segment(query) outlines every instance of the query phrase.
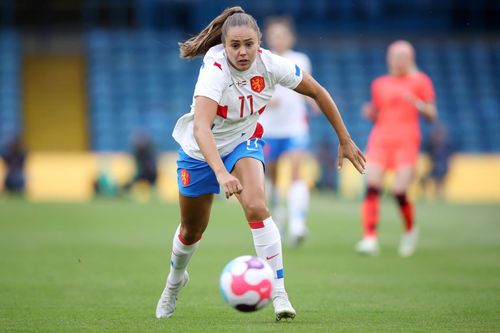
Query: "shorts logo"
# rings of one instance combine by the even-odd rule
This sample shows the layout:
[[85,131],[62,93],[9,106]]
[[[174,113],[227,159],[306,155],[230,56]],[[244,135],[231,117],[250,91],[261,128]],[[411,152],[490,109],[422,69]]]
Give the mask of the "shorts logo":
[[250,151],[257,151],[259,150],[258,141],[260,139],[256,138],[255,138],[253,142],[253,146],[255,147],[252,147],[252,139],[247,140],[247,145],[246,149]]
[[190,179],[190,175],[189,171],[185,170],[186,169],[182,169],[180,170],[181,174],[181,181],[183,185],[184,186],[185,186],[189,185],[191,181]]
[[260,93],[265,88],[265,84],[264,77],[260,76],[253,76],[250,81],[251,89],[255,92]]

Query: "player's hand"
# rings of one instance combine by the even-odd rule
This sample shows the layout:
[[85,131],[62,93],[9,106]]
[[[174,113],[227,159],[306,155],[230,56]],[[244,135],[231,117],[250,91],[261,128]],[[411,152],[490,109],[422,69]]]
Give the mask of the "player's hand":
[[240,194],[243,189],[243,188],[239,180],[235,177],[226,171],[225,171],[217,175],[217,179],[225,194],[226,198],[228,198],[234,194]]
[[416,95],[409,90],[404,90],[404,97],[407,101],[411,103],[416,107],[419,112],[423,112],[425,109],[426,103],[423,101]]
[[365,118],[369,120],[374,121],[376,120],[377,113],[375,108],[371,102],[367,102],[363,104],[362,109],[362,114]]
[[354,166],[361,174],[365,174],[365,169],[366,159],[364,155],[361,151],[351,139],[340,143],[338,149],[338,169],[341,169],[343,165],[343,159],[345,158],[349,159]]

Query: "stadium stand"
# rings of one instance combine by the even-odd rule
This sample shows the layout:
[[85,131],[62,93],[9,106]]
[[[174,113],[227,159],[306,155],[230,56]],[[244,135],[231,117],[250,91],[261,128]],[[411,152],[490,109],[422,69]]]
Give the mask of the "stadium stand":
[[145,131],[150,134],[158,147],[163,150],[175,148],[170,136],[177,116],[189,110],[192,87],[196,79],[197,68],[192,63],[180,61],[177,51],[177,41],[181,40],[176,32],[162,32],[140,31],[129,32],[119,31],[105,31],[97,30],[88,34],[88,89],[92,144],[92,148],[97,151],[126,150],[130,147],[132,136],[136,130]]
[[7,141],[13,136],[19,134],[21,129],[20,88],[20,62],[21,60],[17,33],[11,30],[1,30],[0,33],[0,119],[0,147],[4,147]]
[[[179,59],[177,42],[186,38],[178,31],[158,32],[151,30],[92,30],[87,33],[88,91],[92,148],[97,151],[128,150],[134,130],[142,129],[150,133],[158,147],[163,150],[172,150],[177,148],[170,135],[177,118],[189,110],[192,90],[201,61],[198,59],[190,62]],[[438,98],[437,103],[441,120],[449,129],[456,150],[464,152],[500,152],[500,96],[494,87],[500,87],[500,40],[477,37],[448,39],[418,37],[410,40],[416,45],[419,67],[433,78]],[[369,100],[370,81],[377,76],[385,73],[385,49],[390,40],[382,37],[367,40],[338,39],[316,43],[304,39],[298,48],[310,56],[313,64],[315,77],[330,91],[336,99],[355,140],[361,145],[365,145],[371,124],[361,117],[360,109],[363,102]],[[332,132],[322,117],[311,117],[313,145]],[[423,123],[424,133],[429,129]]]

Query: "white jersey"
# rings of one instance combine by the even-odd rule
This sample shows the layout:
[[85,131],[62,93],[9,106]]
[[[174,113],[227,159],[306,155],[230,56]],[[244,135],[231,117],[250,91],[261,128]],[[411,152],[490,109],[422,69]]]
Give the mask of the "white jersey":
[[173,132],[173,137],[180,145],[186,154],[193,158],[206,161],[193,135],[194,111],[197,96],[204,96],[210,98],[218,103],[217,115],[212,126],[212,131],[220,157],[230,153],[241,143],[251,138],[256,130],[259,117],[264,111],[278,84],[293,90],[301,82],[303,73],[299,67],[287,59],[274,54],[264,49],[259,49],[256,59],[249,69],[245,71],[239,71],[235,69],[228,63],[225,51],[222,45],[218,45],[211,48],[205,55],[195,88],[190,112],[182,116],[177,122]]
[[[278,86],[273,96],[272,106],[269,106],[267,112],[261,117],[260,121],[266,129],[264,137],[271,138],[284,138],[308,135],[309,126],[307,116],[307,110],[305,96],[297,93],[283,86]],[[305,54],[289,50],[283,56],[296,64],[307,73],[311,73],[311,64],[309,58]]]

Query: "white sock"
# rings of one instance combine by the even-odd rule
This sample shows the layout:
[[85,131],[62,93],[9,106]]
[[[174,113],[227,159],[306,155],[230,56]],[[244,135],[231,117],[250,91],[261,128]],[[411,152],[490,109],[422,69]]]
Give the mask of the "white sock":
[[308,212],[309,206],[310,195],[308,186],[305,182],[301,180],[297,180],[292,183],[289,190],[288,200],[289,218],[289,231],[290,235],[295,236],[304,236],[307,230],[306,227],[306,217]]
[[195,251],[200,244],[200,240],[199,240],[192,244],[187,245],[180,235],[180,224],[175,233],[173,240],[172,252],[171,257],[171,268],[167,280],[171,284],[176,284],[182,281],[184,274],[189,263]]
[[275,292],[285,291],[284,282],[283,260],[282,255],[281,239],[280,234],[276,225],[271,216],[263,221],[248,222],[252,232],[256,252],[259,257],[267,261],[273,270],[275,275],[275,279],[274,288]]

